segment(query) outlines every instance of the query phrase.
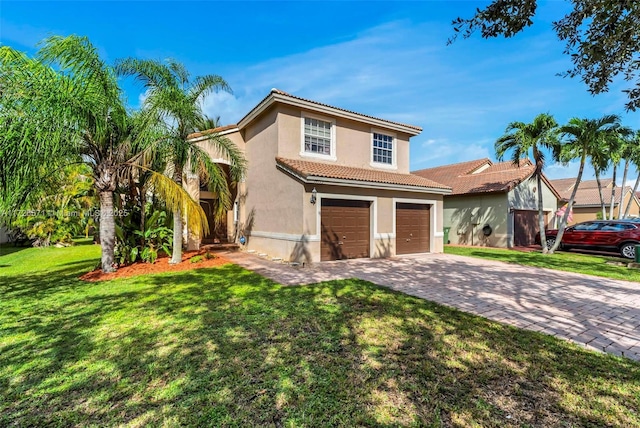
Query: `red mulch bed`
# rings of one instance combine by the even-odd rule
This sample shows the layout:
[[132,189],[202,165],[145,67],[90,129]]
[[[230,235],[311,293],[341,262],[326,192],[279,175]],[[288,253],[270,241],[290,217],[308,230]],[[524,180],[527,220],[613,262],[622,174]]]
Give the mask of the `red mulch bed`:
[[[215,267],[230,263],[228,260],[212,253],[213,258],[207,259],[204,255],[207,251],[191,251],[183,253],[182,262],[177,264],[169,264],[170,257],[165,256],[157,259],[154,264],[139,262],[129,265],[119,267],[116,272],[110,273],[103,273],[100,268],[87,273],[79,277],[79,279],[92,282],[125,278],[141,275],[153,274],[167,272],[174,272],[205,268]],[[191,263],[190,259],[198,255],[204,256],[199,262]]]

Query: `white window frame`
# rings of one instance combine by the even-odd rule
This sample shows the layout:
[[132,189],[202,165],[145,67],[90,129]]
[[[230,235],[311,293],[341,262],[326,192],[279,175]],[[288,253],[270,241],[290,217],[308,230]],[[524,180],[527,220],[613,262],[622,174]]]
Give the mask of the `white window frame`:
[[[317,115],[303,111],[301,114],[301,135],[300,156],[333,161],[337,161],[336,146],[336,120],[328,117]],[[318,153],[305,151],[305,119],[307,118],[319,120],[331,123],[330,142],[330,153],[329,155]]]
[[[397,156],[398,146],[397,137],[396,133],[391,132],[384,130],[372,128],[370,134],[370,166],[376,168],[397,170]],[[392,163],[390,164],[378,162],[374,162],[374,135],[376,133],[391,137],[393,138],[392,147]]]

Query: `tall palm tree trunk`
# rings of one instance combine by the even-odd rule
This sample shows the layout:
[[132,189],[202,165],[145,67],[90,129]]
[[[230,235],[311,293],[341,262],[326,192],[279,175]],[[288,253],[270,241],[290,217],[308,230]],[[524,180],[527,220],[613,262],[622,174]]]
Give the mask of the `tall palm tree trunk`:
[[[182,259],[183,229],[183,222],[182,213],[180,209],[173,212],[173,224],[174,228],[173,233],[173,242],[172,257],[170,261],[171,264],[181,263]],[[175,170],[173,180],[180,186],[182,186],[182,176],[183,172],[182,168],[175,164]]]
[[542,253],[547,255],[548,251],[546,240],[546,235],[544,219],[542,183],[541,175],[540,172],[537,176],[538,202],[538,211],[539,229],[542,248]]
[[576,183],[573,188],[572,193],[568,202],[567,209],[561,219],[556,238],[556,240],[553,246],[549,251],[550,254],[553,254],[559,247],[566,227],[567,221],[573,205],[579,184],[580,184],[584,169],[586,158],[586,150],[583,149],[583,153],[581,157],[580,167],[576,181]]
[[101,263],[102,271],[106,273],[115,272],[114,263],[115,237],[115,223],[113,199],[114,193],[112,190],[100,191],[100,242],[102,249]]
[[140,219],[140,230],[142,234],[142,240],[143,246],[146,244],[144,236],[145,229],[146,213],[145,206],[146,208],[146,193],[144,188],[144,184],[139,184],[138,188],[139,194],[139,199],[141,208]]
[[630,209],[633,202],[633,198],[636,194],[640,185],[640,170],[639,173],[634,185],[632,194],[630,198],[629,202],[626,207],[624,215],[625,218],[629,216],[630,212]]
[[618,164],[614,164],[613,169],[612,186],[610,203],[609,214],[609,219],[613,220],[614,216],[615,193],[616,187],[617,165]]
[[602,190],[602,186],[600,178],[600,172],[597,167],[596,169],[595,167],[595,175],[599,196],[601,205],[602,215],[602,219],[605,220],[607,219],[606,208],[606,207]]
[[[621,200],[618,206],[618,219],[624,218],[622,216],[621,217],[624,203],[624,193],[629,167],[629,160],[625,159],[623,175],[620,198]],[[631,202],[631,198],[629,202],[630,204]]]

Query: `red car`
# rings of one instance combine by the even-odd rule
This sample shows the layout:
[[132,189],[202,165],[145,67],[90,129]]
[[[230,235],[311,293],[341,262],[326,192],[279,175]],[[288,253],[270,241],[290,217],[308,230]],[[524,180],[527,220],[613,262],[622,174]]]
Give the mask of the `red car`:
[[[608,220],[595,220],[576,224],[566,228],[561,241],[561,248],[567,250],[574,248],[588,249],[606,251],[615,251],[620,253],[623,257],[633,259],[635,256],[635,246],[640,244],[640,222]],[[547,230],[546,235],[548,249],[555,243],[558,230]],[[540,245],[540,237],[538,233],[536,236],[536,243]]]

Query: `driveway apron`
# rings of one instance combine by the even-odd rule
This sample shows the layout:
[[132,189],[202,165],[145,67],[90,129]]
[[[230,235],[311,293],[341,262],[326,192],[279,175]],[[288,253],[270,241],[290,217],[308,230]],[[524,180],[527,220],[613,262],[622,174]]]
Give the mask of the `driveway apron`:
[[590,349],[623,356],[640,361],[640,284],[585,275],[453,255],[437,254],[426,254],[380,259],[361,259],[315,264],[309,267],[296,267],[263,259],[243,252],[225,253],[226,259],[284,285],[301,285],[338,279],[357,278],[497,321],[529,330],[538,331],[578,343]]

